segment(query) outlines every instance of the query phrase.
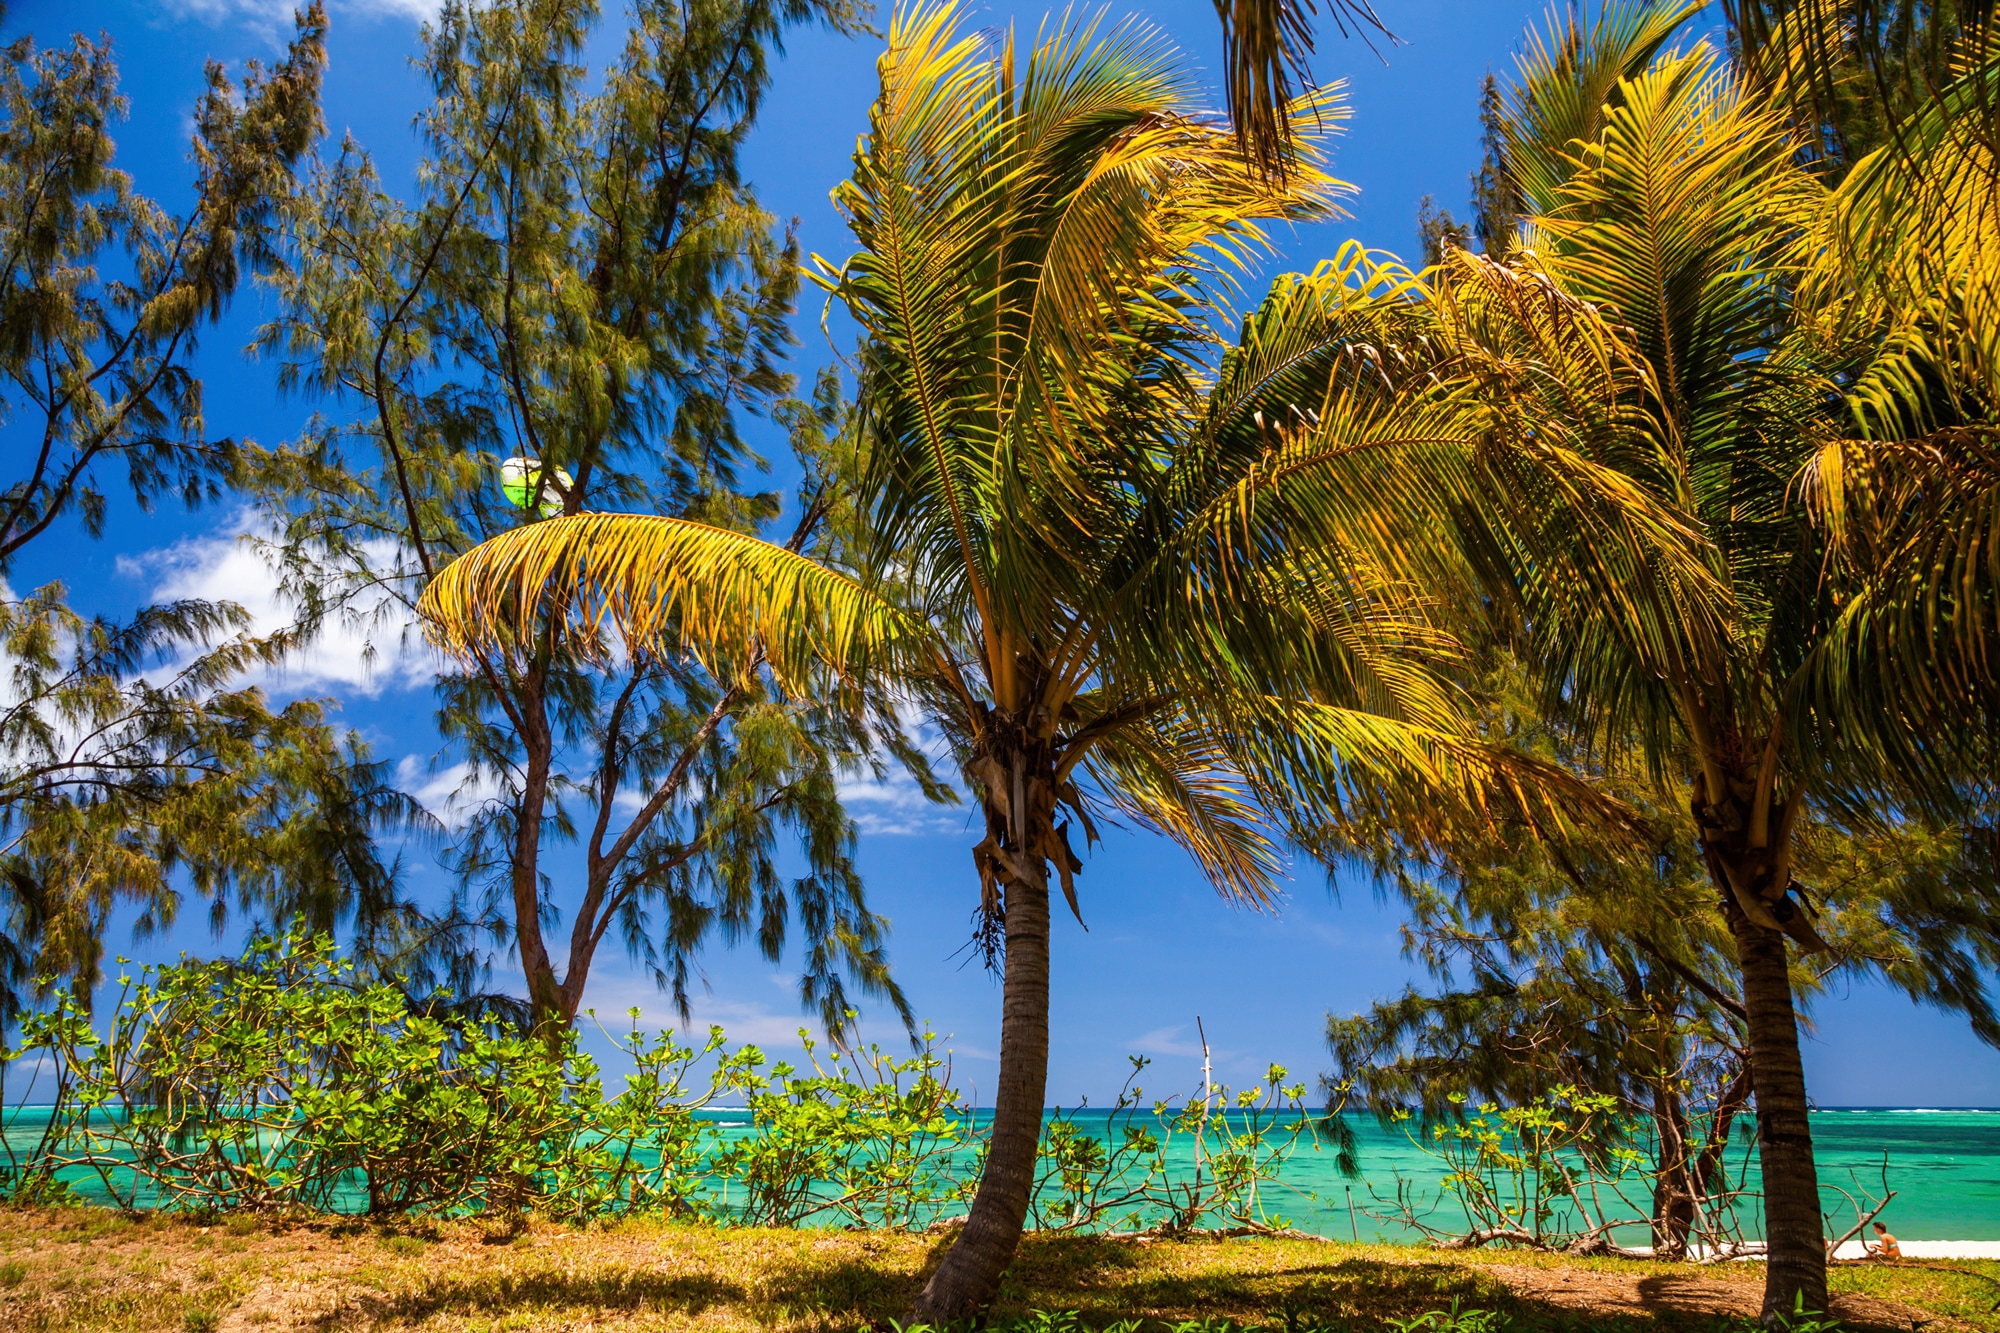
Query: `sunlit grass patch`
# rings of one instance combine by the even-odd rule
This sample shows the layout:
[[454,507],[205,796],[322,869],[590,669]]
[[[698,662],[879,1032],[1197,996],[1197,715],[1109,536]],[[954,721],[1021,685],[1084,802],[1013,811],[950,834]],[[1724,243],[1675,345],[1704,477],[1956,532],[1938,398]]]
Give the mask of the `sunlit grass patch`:
[[1982,1329],[2000,1329],[2000,1260],[1906,1260],[1894,1263],[1846,1263],[1833,1266],[1829,1273],[1829,1290],[1835,1293],[1856,1293],[1918,1306],[1939,1316],[1959,1320]]
[[[530,1221],[515,1228],[469,1220],[407,1228],[281,1219],[122,1218],[83,1208],[0,1213],[0,1332],[183,1333],[213,1316],[216,1328],[318,1333],[497,1333],[501,1330],[588,1328],[600,1333],[767,1330],[783,1333],[861,1333],[903,1318],[949,1236],[873,1232],[721,1229],[646,1218],[584,1228]],[[1735,1264],[1711,1268],[1497,1251],[1450,1255],[1408,1248],[1269,1239],[1134,1242],[1082,1236],[1027,1236],[993,1313],[1003,1324],[1038,1311],[1074,1311],[1083,1331],[1138,1318],[1148,1333],[1188,1321],[1381,1333],[1430,1311],[1490,1311],[1496,1333],[1717,1333],[1748,1328],[1762,1285],[1759,1265]],[[1908,1329],[1914,1316],[1937,1328],[1999,1333],[2000,1263],[1837,1267],[1833,1277],[1853,1324]]]

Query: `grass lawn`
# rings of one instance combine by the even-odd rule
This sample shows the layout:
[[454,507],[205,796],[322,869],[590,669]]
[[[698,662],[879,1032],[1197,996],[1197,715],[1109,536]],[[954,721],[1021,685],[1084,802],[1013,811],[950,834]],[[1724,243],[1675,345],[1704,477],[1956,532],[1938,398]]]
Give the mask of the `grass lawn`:
[[[443,1330],[821,1330],[854,1333],[900,1318],[943,1244],[941,1238],[845,1232],[718,1230],[641,1221],[585,1230],[536,1223],[514,1236],[462,1222],[416,1231],[236,1218],[208,1227],[176,1216],[128,1219],[98,1209],[0,1210],[0,1330],[238,1331]],[[1084,1238],[1029,1238],[996,1313],[1078,1309],[1089,1327],[1128,1317],[1175,1321],[1207,1317],[1283,1327],[1287,1316],[1366,1329],[1452,1305],[1499,1310],[1516,1326],[1714,1329],[1729,1316],[1755,1313],[1762,1270],[1749,1263],[1707,1268],[1499,1253],[1448,1256],[1402,1248],[1267,1239],[1140,1243]],[[1835,1269],[1836,1313],[1855,1326],[2000,1330],[2000,1261],[1842,1266]]]

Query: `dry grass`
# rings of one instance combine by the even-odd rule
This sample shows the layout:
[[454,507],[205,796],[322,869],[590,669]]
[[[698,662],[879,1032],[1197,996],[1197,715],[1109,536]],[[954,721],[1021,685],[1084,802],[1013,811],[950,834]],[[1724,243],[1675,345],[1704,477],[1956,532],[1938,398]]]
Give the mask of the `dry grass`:
[[[213,1227],[171,1217],[127,1219],[97,1209],[0,1211],[0,1329],[170,1333],[401,1330],[472,1333],[502,1330],[861,1330],[901,1316],[942,1245],[936,1238],[840,1232],[719,1231],[644,1221],[588,1231],[536,1224],[513,1236],[462,1223],[419,1232],[237,1218]],[[1272,1240],[1139,1244],[1079,1238],[1031,1238],[1004,1290],[999,1313],[1075,1308],[1093,1325],[1130,1317],[1282,1323],[1287,1313],[1364,1328],[1451,1305],[1503,1310],[1525,1323],[1561,1330],[1594,1327],[1713,1329],[1723,1316],[1754,1313],[1761,1276],[1753,1264],[1706,1269],[1496,1253],[1449,1257],[1399,1248]],[[1908,1329],[1918,1322],[1999,1333],[2000,1263],[1843,1267],[1836,1269],[1837,1312],[1852,1323]]]

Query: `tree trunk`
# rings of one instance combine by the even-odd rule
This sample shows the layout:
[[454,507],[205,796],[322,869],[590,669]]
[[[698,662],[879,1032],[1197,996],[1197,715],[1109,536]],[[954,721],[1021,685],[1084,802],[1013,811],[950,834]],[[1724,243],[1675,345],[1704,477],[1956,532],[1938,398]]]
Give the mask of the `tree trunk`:
[[1654,1116],[1659,1147],[1655,1167],[1655,1187],[1650,1240],[1656,1257],[1677,1260],[1685,1258],[1695,1210],[1694,1188],[1690,1168],[1691,1155],[1686,1114],[1676,1090],[1666,1081],[1664,1071],[1653,1087]]
[[974,1318],[990,1304],[1018,1246],[1033,1188],[1045,1100],[1049,1032],[1050,914],[1048,884],[1041,863],[1033,857],[1021,857],[1034,880],[1013,882],[1006,886],[1004,908],[1005,950],[1000,1065],[989,1154],[965,1227],[915,1303],[915,1316],[936,1323]]
[[1709,1202],[1733,1188],[1727,1172],[1726,1152],[1735,1117],[1749,1101],[1751,1093],[1750,1072],[1746,1062],[1726,1086],[1712,1114],[1708,1136],[1695,1163],[1694,1178],[1705,1208],[1714,1206]]
[[1790,1313],[1799,1306],[1812,1313],[1827,1309],[1826,1257],[1806,1093],[1784,936],[1753,923],[1728,898],[1725,884],[1725,913],[1736,940],[1743,981],[1742,995],[1747,1013],[1751,1082],[1755,1097],[1768,1259],[1763,1311],[1766,1319]]
[[524,780],[516,808],[517,822],[510,876],[517,954],[528,987],[531,1024],[552,1040],[570,1025],[564,1011],[562,991],[547,951],[540,920],[539,841],[549,785],[553,745],[536,695],[522,711],[534,726],[524,730]]

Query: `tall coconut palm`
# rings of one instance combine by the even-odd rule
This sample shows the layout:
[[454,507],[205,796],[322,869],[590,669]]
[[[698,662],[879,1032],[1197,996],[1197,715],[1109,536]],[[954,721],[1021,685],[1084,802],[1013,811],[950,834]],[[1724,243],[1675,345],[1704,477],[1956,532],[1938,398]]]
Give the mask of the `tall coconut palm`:
[[1478,340],[1430,338],[1416,278],[1353,248],[1311,276],[1279,281],[1226,352],[1218,336],[1232,269],[1262,244],[1259,222],[1324,214],[1335,191],[1309,139],[1285,182],[1274,182],[1241,153],[1226,123],[1193,108],[1170,51],[1146,28],[1063,24],[1022,52],[1011,38],[962,36],[955,6],[897,15],[868,134],[839,198],[861,250],[822,277],[866,330],[870,436],[857,496],[869,530],[848,569],[832,570],[757,540],[675,519],[587,514],[527,525],[446,568],[423,604],[446,643],[518,641],[551,614],[701,654],[714,670],[766,672],[781,688],[825,694],[893,677],[948,735],[985,818],[974,849],[983,943],[1004,968],[1002,1035],[991,1150],[965,1229],[919,1299],[924,1317],[962,1318],[987,1304],[1015,1249],[1029,1201],[1045,1095],[1052,886],[1077,910],[1078,841],[1118,816],[1181,844],[1226,897],[1260,903],[1272,895],[1280,834],[1308,842],[1328,824],[1365,811],[1423,838],[1497,813],[1555,822],[1591,797],[1550,769],[1483,745],[1447,682],[1457,648],[1440,628],[1489,596],[1477,550],[1545,549],[1561,600],[1628,606],[1621,630],[1669,602],[1685,622],[1708,592],[1682,524],[1574,448],[1583,436],[1611,438],[1625,371],[1602,357],[1547,380],[1570,397],[1564,425],[1532,431],[1444,361],[1502,365]]
[[[1837,327],[1799,297],[1833,202],[1825,185],[1805,169],[1793,122],[1708,46],[1660,50],[1685,6],[1612,6],[1595,25],[1572,20],[1531,41],[1503,120],[1509,169],[1530,210],[1518,270],[1504,273],[1460,253],[1441,282],[1440,307],[1497,282],[1539,282],[1600,312],[1646,373],[1640,415],[1617,464],[1634,486],[1697,521],[1709,543],[1708,570],[1729,596],[1726,619],[1657,638],[1599,635],[1550,613],[1529,614],[1523,639],[1542,662],[1549,698],[1610,728],[1636,724],[1663,767],[1674,752],[1692,755],[1686,785],[1704,861],[1736,946],[1748,1023],[1769,1251],[1765,1311],[1826,1308],[1825,1257],[1788,945],[1805,955],[1824,947],[1808,919],[1815,908],[1793,874],[1795,834],[1807,805],[1838,813],[1865,801],[1898,767],[1895,754],[1924,748],[1910,712],[1878,708],[1911,668],[1927,678],[1934,664],[1886,654],[1849,654],[1831,671],[1827,654],[1842,639],[1844,583],[1831,569],[1827,528],[1801,499],[1800,481],[1846,428],[1841,383],[1866,384],[1885,355],[1883,342]],[[1871,708],[1867,745],[1823,744]],[[1933,772],[1942,799],[1951,779]]]

